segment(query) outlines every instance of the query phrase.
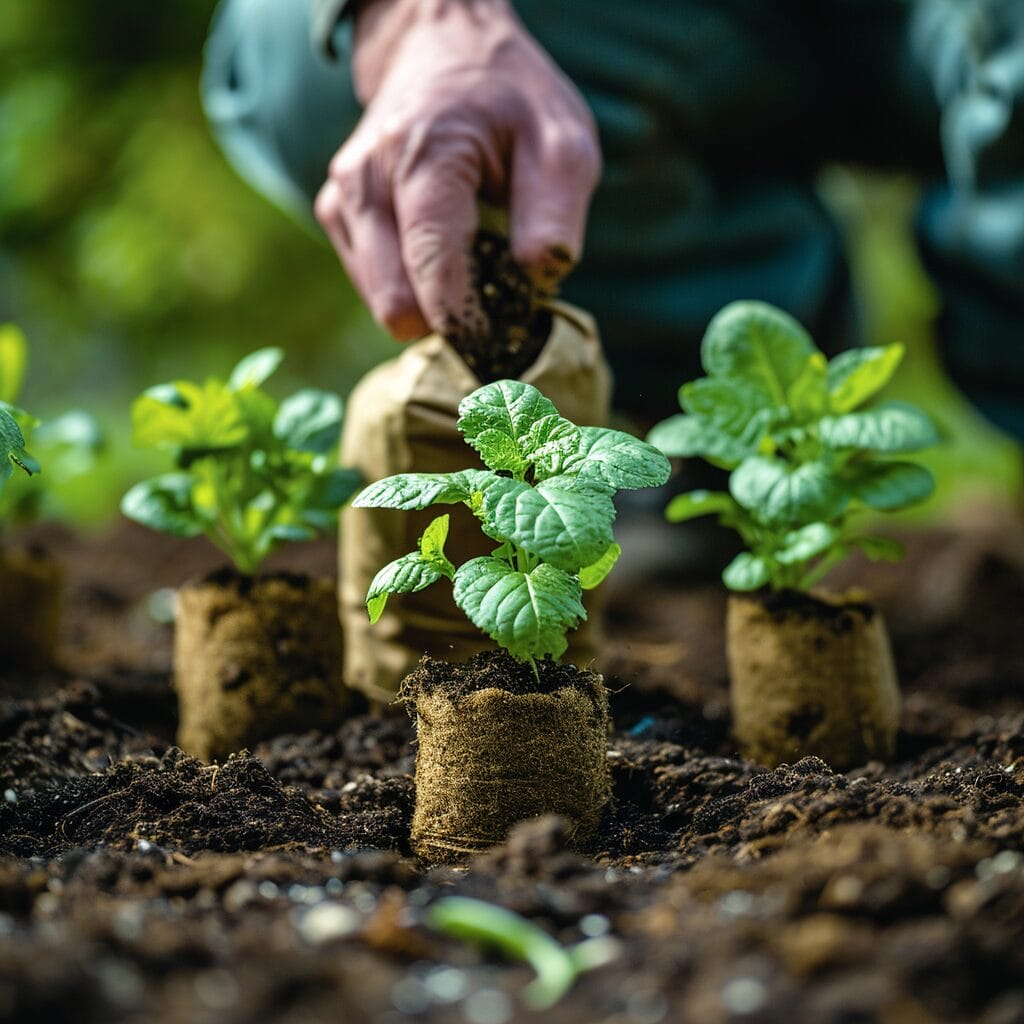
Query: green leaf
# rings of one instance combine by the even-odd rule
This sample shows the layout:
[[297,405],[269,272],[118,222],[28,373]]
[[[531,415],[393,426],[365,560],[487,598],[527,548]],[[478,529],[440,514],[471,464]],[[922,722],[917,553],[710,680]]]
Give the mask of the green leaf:
[[746,552],[740,552],[723,571],[722,578],[727,587],[736,591],[753,591],[765,586],[771,579],[771,566],[767,559]]
[[850,498],[844,484],[825,463],[816,461],[793,466],[780,459],[756,455],[744,461],[730,476],[730,492],[739,504],[750,511],[756,519],[768,525],[794,525],[833,518],[841,513]]
[[681,522],[706,515],[733,512],[738,507],[730,494],[722,492],[714,492],[702,489],[675,496],[666,507],[665,518],[671,522]]
[[740,301],[729,304],[714,317],[702,341],[701,356],[705,371],[711,376],[727,378],[753,387],[775,406],[780,408],[786,406],[788,392],[803,370],[807,360],[816,350],[808,334],[794,318],[781,310],[764,302]]
[[138,398],[132,405],[133,441],[137,446],[167,449],[193,449],[212,451],[236,447],[245,441],[248,431],[236,396],[219,381],[211,379],[201,386],[182,380],[173,386],[184,405],[169,404],[161,398],[154,397],[152,389]]
[[401,510],[419,510],[434,504],[450,504],[467,501],[474,491],[474,483],[482,482],[477,478],[498,479],[482,471],[463,471],[449,474],[439,473],[432,474],[414,473],[391,476],[371,484],[355,497],[352,504],[355,508],[389,508]]
[[30,475],[39,471],[38,463],[26,452],[24,434],[8,407],[0,406],[0,486],[12,475],[14,466],[18,466]]
[[755,448],[770,424],[771,418],[771,408],[762,392],[740,381],[723,378],[701,378],[680,387],[680,402],[685,412],[715,426],[750,449]]
[[726,468],[731,468],[739,464],[751,452],[750,448],[734,438],[712,423],[700,417],[684,415],[675,415],[656,425],[647,436],[647,442],[669,457],[691,457],[698,456]]
[[318,476],[310,489],[305,503],[308,509],[325,510],[335,510],[342,506],[362,485],[362,477],[358,470],[338,468]]
[[576,577],[551,565],[541,564],[528,573],[518,572],[502,561],[489,555],[469,560],[456,571],[454,582],[454,599],[472,622],[514,657],[521,660],[560,656],[567,647],[566,632],[587,617],[581,601],[581,587]]
[[371,623],[376,623],[383,613],[389,595],[395,593],[412,593],[424,589],[446,575],[436,563],[425,558],[421,552],[417,551],[403,556],[383,567],[374,577],[367,593],[366,604]]
[[566,460],[563,469],[564,474],[575,476],[581,483],[608,487],[613,490],[626,489],[638,489],[662,485],[667,481],[671,472],[671,466],[666,456],[653,445],[621,431],[597,427],[580,427],[580,440],[578,450]]
[[607,490],[583,485],[571,478],[557,477],[540,482],[536,487],[507,478],[491,477],[480,490],[483,496],[480,515],[484,531],[496,540],[506,540],[557,568],[574,573],[598,560],[613,541],[612,526],[616,511]]
[[903,544],[891,538],[876,536],[861,536],[851,538],[850,543],[857,546],[868,558],[874,561],[882,561],[899,562],[905,555],[905,548]]
[[316,530],[307,525],[296,523],[278,523],[271,526],[267,532],[268,537],[276,541],[301,542],[315,540],[317,534]]
[[540,418],[530,429],[523,443],[523,451],[526,458],[533,463],[535,478],[539,480],[562,473],[567,462],[577,454],[581,443],[582,429],[560,416],[551,415]]
[[418,544],[419,552],[426,562],[434,566],[444,575],[451,579],[454,573],[454,567],[445,554],[444,548],[449,533],[450,517],[447,513],[435,518],[429,525],[420,539]]
[[467,442],[478,451],[477,441],[486,431],[498,431],[521,445],[534,423],[544,417],[558,414],[554,405],[536,388],[520,381],[500,380],[477,389],[461,401],[457,426]]
[[621,554],[621,547],[616,543],[612,543],[602,557],[590,565],[580,570],[578,574],[582,589],[586,591],[593,589],[600,585],[611,571]]
[[473,447],[477,450],[486,466],[495,472],[506,471],[521,477],[529,464],[519,443],[510,435],[494,428],[483,431],[473,439]]
[[28,353],[27,341],[22,331],[14,323],[0,324],[0,401],[11,403],[16,402],[21,390],[27,365]]
[[892,402],[864,412],[857,412],[823,418],[819,425],[819,437],[823,444],[834,449],[856,449],[888,453],[912,452],[933,446],[939,442],[939,436],[929,417],[914,406],[904,403]]
[[203,532],[203,526],[193,512],[191,498],[193,479],[188,473],[169,473],[140,483],[131,488],[124,496],[121,503],[121,511],[126,517],[158,531],[182,537],[195,537]]
[[282,402],[273,421],[273,434],[291,448],[316,453],[326,453],[337,444],[342,422],[343,410],[341,399],[335,394],[313,388],[306,388],[297,392]]
[[881,347],[864,347],[841,353],[829,362],[827,376],[830,409],[833,413],[842,414],[852,410],[873,396],[889,382],[903,358],[905,350],[903,344],[896,343]]
[[870,507],[882,511],[896,511],[919,503],[930,497],[934,490],[935,484],[933,476],[926,468],[910,462],[893,461],[867,463],[856,466],[850,475],[849,484],[854,497]]
[[806,361],[802,370],[787,392],[787,403],[793,416],[798,422],[805,423],[816,420],[828,411],[829,399],[826,382],[827,366],[825,356],[816,351]]
[[277,369],[285,356],[283,350],[277,347],[268,347],[257,350],[241,359],[229,376],[228,387],[232,392],[262,385]]
[[773,554],[776,560],[783,565],[790,565],[802,563],[819,556],[827,551],[841,539],[841,531],[830,525],[816,521],[788,534],[783,538],[783,546]]

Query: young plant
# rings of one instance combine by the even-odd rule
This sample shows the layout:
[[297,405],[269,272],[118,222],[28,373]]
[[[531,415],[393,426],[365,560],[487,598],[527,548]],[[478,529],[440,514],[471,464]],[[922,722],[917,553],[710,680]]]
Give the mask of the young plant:
[[705,515],[716,515],[722,523],[737,530],[747,548],[723,570],[727,587],[744,592],[761,588],[807,590],[856,548],[872,559],[898,560],[903,548],[893,540],[856,531],[856,513],[867,510],[891,512],[917,504],[931,495],[935,484],[928,469],[898,456],[932,447],[940,438],[925,413],[904,402],[887,402],[862,412],[857,409],[888,383],[905,353],[902,344],[854,349],[827,361],[800,324],[784,312],[764,303],[746,301],[729,304],[711,321],[702,343],[701,360],[707,376],[682,386],[679,400],[684,411],[654,427],[647,440],[669,456],[698,457],[730,471],[728,492],[700,490],[676,497],[665,510],[668,520],[678,522]]
[[667,459],[652,446],[623,432],[597,427],[579,427],[559,415],[554,405],[535,388],[519,381],[501,380],[480,388],[461,401],[457,427],[488,468],[436,474],[403,474],[376,481],[355,498],[354,506],[414,510],[436,505],[463,503],[478,517],[482,531],[498,545],[493,552],[455,567],[444,553],[449,515],[438,516],[425,530],[417,550],[388,564],[374,577],[366,598],[371,622],[380,618],[389,595],[419,591],[444,577],[452,581],[455,601],[470,620],[516,659],[536,666],[536,658],[559,657],[567,647],[566,633],[587,616],[581,601],[582,590],[596,587],[610,571],[621,552],[611,532],[615,514],[612,498],[616,491],[664,484],[671,470]]
[[182,537],[205,535],[226,553],[240,572],[251,576],[273,550],[285,541],[310,539],[334,526],[338,509],[360,485],[356,471],[334,468],[330,455],[338,440],[342,418],[342,402],[335,394],[307,387],[278,403],[261,386],[279,366],[284,354],[279,348],[264,348],[242,359],[226,381],[212,378],[201,384],[181,380],[147,389],[132,405],[134,443],[171,453],[176,470],[135,485],[122,499],[122,511],[127,517],[159,531]]
[[[104,443],[102,432],[96,420],[88,414],[76,410],[43,422],[17,406],[28,361],[28,347],[24,334],[13,324],[0,325],[0,489],[0,524],[6,527],[21,526],[35,521],[48,512],[61,511],[61,503],[52,486],[45,481],[63,483],[90,472]],[[37,452],[47,467],[47,473],[40,476],[40,463],[26,452],[28,445]],[[5,486],[12,475],[15,466],[25,473]]]

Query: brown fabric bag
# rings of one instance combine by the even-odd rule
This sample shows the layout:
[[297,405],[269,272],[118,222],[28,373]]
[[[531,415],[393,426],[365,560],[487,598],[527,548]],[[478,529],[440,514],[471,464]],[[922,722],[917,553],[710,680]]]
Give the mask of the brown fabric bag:
[[[344,637],[346,683],[377,701],[392,702],[402,679],[414,668],[423,654],[458,662],[494,645],[459,611],[443,581],[419,593],[392,597],[381,620],[371,627],[365,608],[365,594],[376,572],[388,562],[413,550],[428,523],[441,512],[451,512],[451,522],[447,553],[456,564],[494,548],[468,509],[459,505],[416,512],[348,507],[341,512],[339,590]],[[348,402],[341,449],[341,464],[361,470],[367,483],[403,472],[448,472],[481,465],[456,429],[458,403],[481,383],[445,339],[434,334],[407,347],[400,356],[374,369],[357,385]],[[565,304],[555,304],[550,336],[538,358],[519,378],[541,390],[567,418],[581,425],[605,425],[610,411],[611,375],[591,316]],[[574,635],[567,657],[584,666],[596,656],[596,606],[588,600],[590,619]]]

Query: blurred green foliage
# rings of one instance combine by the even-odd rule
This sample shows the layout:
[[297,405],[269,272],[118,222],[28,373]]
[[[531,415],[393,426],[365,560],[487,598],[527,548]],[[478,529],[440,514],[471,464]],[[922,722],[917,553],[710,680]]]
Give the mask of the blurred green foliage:
[[[128,420],[130,397],[154,381],[219,373],[252,348],[279,344],[288,351],[286,387],[311,382],[345,393],[361,374],[395,349],[370,322],[328,248],[250,190],[234,175],[209,135],[197,98],[201,52],[215,0],[147,4],[134,0],[1,0],[0,5],[0,322],[15,321],[26,331],[34,352],[23,400],[46,419],[75,406],[96,412],[111,440],[111,458],[89,476],[93,486],[80,490],[76,506],[87,521],[110,515],[124,486],[156,469],[151,455],[130,448]],[[943,493],[956,479],[1010,489],[1019,484],[1016,449],[987,429],[958,399],[936,366],[927,335],[934,302],[914,260],[907,227],[914,192],[908,183],[876,183],[838,171],[825,188],[848,225],[871,341],[905,340],[912,353],[897,390],[933,410],[959,439],[938,457]]]

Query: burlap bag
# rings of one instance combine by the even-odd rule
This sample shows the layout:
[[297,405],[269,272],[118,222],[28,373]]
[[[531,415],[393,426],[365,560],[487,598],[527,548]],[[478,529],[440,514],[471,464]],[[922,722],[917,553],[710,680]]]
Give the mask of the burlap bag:
[[[468,509],[458,505],[413,512],[348,507],[341,512],[339,590],[345,645],[345,682],[376,701],[391,703],[402,680],[424,653],[458,662],[494,645],[459,611],[443,581],[419,593],[393,597],[379,622],[370,627],[365,607],[365,594],[375,574],[386,563],[413,550],[426,525],[443,510],[452,513],[447,551],[455,565],[494,549]],[[349,399],[341,447],[341,464],[361,470],[367,483],[402,472],[448,472],[481,465],[456,429],[458,402],[481,384],[458,354],[442,337],[434,335],[408,346],[400,356],[377,367],[360,382]],[[605,425],[610,412],[611,378],[591,316],[565,304],[555,304],[550,335],[539,357],[520,378],[541,390],[564,416],[581,425]],[[596,654],[597,610],[590,594],[587,605],[591,620],[575,633],[567,656],[578,664],[587,665]]]
[[846,770],[874,759],[887,760],[893,755],[899,718],[900,698],[889,638],[882,614],[857,595],[827,599],[791,594],[761,596],[735,594],[730,597],[727,620],[727,648],[734,735],[745,757],[773,767],[811,754],[820,757],[836,770]]
[[8,547],[0,549],[0,666],[6,670],[46,670],[57,662],[65,574],[61,565],[43,551],[29,548]]
[[341,635],[337,617],[336,594],[333,580],[271,574],[253,579],[225,573],[184,585],[178,593],[174,645],[174,682],[179,704],[178,746],[205,761],[225,759],[229,755],[279,733],[331,728],[340,721],[351,696],[341,683]]

